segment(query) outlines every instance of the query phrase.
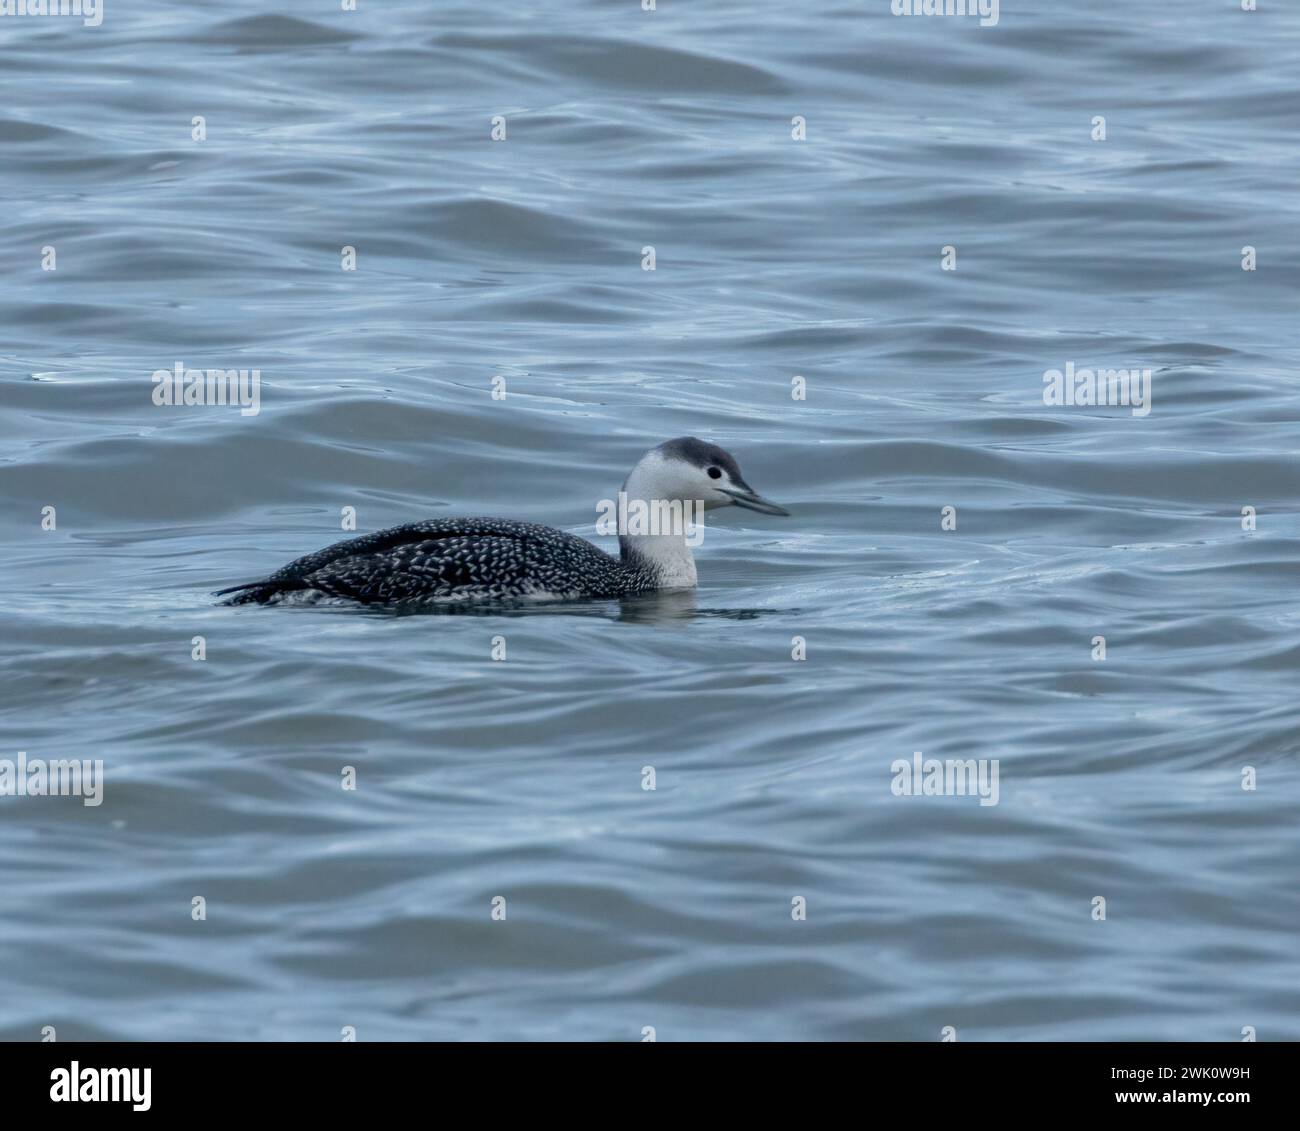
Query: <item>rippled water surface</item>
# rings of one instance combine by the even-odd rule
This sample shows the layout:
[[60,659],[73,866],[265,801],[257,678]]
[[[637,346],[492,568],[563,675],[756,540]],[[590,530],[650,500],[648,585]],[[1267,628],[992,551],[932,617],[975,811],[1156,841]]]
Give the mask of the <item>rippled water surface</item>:
[[[888,3],[523,3],[200,4],[107,0],[101,28],[62,18],[0,18],[0,757],[103,759],[104,799],[0,797],[0,1037],[235,1039],[483,1039],[820,1039],[980,1040],[1300,1038],[1299,725],[1297,286],[1300,281],[1300,6],[1280,3],[1004,0],[996,28],[968,18],[892,17]],[[345,506],[362,533],[417,518],[490,513],[594,535],[595,511],[647,446],[687,433],[721,443],[791,518],[716,511],[699,553],[699,592],[463,617],[216,606],[210,594],[338,539]],[[1152,369],[1152,411],[1044,405],[1043,372],[1068,365]],[[261,370],[261,411],[153,405],[151,373],[177,365]],[[999,760],[1000,802],[893,794],[891,763],[913,755]]]

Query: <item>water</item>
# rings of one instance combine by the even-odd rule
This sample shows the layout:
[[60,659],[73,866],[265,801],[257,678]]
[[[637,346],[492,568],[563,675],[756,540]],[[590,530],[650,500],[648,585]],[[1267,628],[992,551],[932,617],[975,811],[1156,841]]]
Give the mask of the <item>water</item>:
[[[483,1038],[827,1039],[979,1040],[1300,1038],[1296,671],[1300,656],[1296,339],[1300,8],[1283,4],[1004,1],[996,28],[961,18],[891,17],[886,4],[495,3],[211,6],[108,0],[104,25],[8,18],[0,50],[0,278],[1,757],[104,759],[104,800],[0,798],[0,1037],[313,1040]],[[592,536],[596,510],[645,447],[687,433],[720,442],[791,519],[719,511],[700,551],[698,594],[469,617],[218,607],[208,595],[338,539],[344,506],[363,532],[422,517],[482,513],[550,523]],[[1152,411],[1043,405],[1043,371],[1067,365],[1153,369]],[[153,405],[151,373],[176,365],[260,369],[261,411]],[[1000,801],[893,795],[891,762],[924,756],[1000,760]]]

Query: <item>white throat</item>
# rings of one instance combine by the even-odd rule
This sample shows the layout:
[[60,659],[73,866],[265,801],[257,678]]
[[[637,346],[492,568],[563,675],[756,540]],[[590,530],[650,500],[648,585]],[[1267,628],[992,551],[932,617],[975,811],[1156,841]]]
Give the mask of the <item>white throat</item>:
[[[697,584],[697,572],[692,552],[683,529],[669,532],[641,534],[626,533],[620,535],[620,546],[624,564],[640,564],[652,569],[657,573],[662,588],[694,588]],[[623,488],[629,504],[637,500],[647,505],[674,501],[674,493],[669,486],[670,479],[667,462],[657,451],[652,451],[638,463],[629,476]],[[689,513],[692,503],[683,500],[683,510]]]

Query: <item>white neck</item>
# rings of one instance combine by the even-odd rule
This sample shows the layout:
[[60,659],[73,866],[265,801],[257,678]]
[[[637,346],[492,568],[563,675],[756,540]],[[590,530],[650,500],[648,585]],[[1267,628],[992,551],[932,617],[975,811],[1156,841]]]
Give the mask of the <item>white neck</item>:
[[643,564],[656,572],[661,588],[694,588],[697,584],[697,573],[693,555],[683,535],[659,534],[655,535],[622,535],[619,540],[624,564]]
[[[697,574],[693,555],[683,531],[671,533],[643,534],[620,534],[620,545],[623,561],[627,564],[643,564],[657,572],[662,588],[694,588],[697,584]],[[656,500],[672,499],[663,489],[662,458],[652,452],[633,469],[623,488],[629,505],[636,499],[648,505]],[[630,561],[634,556],[639,562]]]

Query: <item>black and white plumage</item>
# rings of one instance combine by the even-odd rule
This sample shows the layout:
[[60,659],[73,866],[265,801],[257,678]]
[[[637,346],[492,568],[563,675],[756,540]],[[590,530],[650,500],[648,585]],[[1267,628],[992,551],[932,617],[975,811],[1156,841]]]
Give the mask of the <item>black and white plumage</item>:
[[[492,518],[444,518],[406,524],[340,542],[291,563],[265,579],[219,591],[232,604],[310,603],[324,599],[344,599],[368,604],[397,605],[415,602],[458,602],[621,597],[660,589],[693,587],[696,582],[694,562],[684,531],[620,533],[620,558],[613,558],[582,538],[545,525]],[[718,446],[688,437],[665,443],[644,454],[623,486],[627,499],[701,505],[705,510],[733,504],[771,515],[789,513],[755,493],[745,482],[733,457]]]
[[415,599],[496,600],[536,596],[573,597],[609,597],[656,588],[651,572],[637,566],[628,566],[579,537],[541,524],[488,518],[449,518],[410,523],[337,543],[289,564],[262,582],[240,587],[229,603],[270,603],[293,594],[300,600],[313,594],[372,603],[393,603]]

